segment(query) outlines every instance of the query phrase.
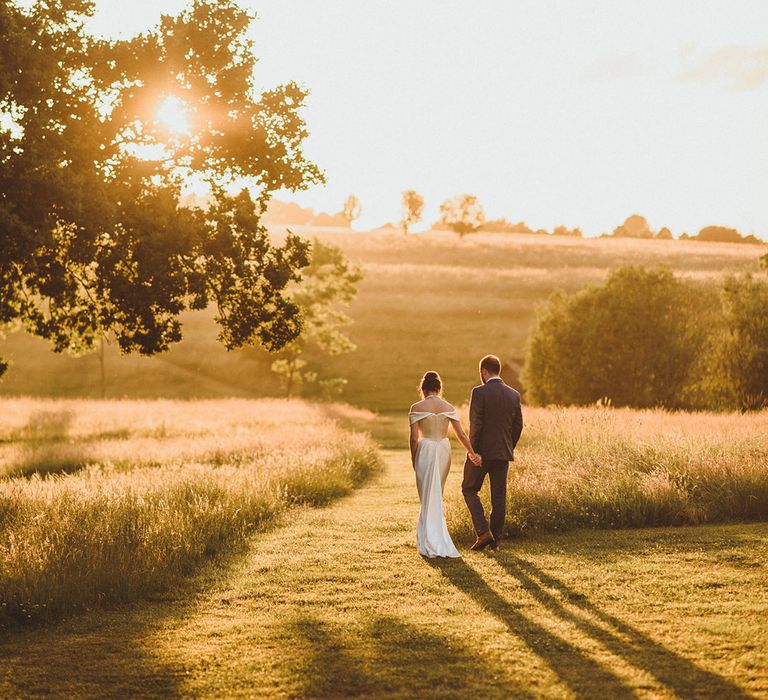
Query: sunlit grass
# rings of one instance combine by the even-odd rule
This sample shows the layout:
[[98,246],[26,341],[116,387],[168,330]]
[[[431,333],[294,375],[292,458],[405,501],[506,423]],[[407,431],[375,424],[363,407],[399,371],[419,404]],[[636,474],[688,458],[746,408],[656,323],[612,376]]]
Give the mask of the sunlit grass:
[[0,480],[0,623],[49,615],[109,600],[128,600],[168,585],[210,556],[241,541],[243,537],[292,505],[324,503],[358,486],[379,464],[375,445],[366,437],[346,430],[328,416],[345,408],[315,407],[298,401],[122,402],[39,402],[3,401],[2,456],[6,478]]
[[[497,554],[471,552],[461,545],[462,560],[424,560],[415,549],[415,526],[420,506],[406,450],[383,454],[388,466],[374,484],[324,509],[302,509],[279,527],[249,539],[248,556],[234,556],[201,568],[199,575],[145,604],[121,606],[0,638],[0,697],[14,697],[375,698],[410,700],[414,698],[559,698],[763,698],[768,692],[768,602],[765,597],[768,526],[763,523],[542,534],[510,542]],[[449,493],[459,490],[460,473],[454,468],[445,487]]]
[[[577,528],[616,528],[768,519],[768,412],[750,415],[732,414],[699,414],[589,408],[552,409],[525,409],[526,426],[514,462],[510,466],[507,527],[509,536],[534,531],[559,531]],[[472,526],[459,491],[450,495],[448,507],[450,529],[462,540],[472,538]]]

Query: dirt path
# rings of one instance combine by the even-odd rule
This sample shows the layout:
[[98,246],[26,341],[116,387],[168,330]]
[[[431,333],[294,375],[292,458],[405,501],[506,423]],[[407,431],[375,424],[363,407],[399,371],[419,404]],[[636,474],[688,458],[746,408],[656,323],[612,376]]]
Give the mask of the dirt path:
[[[272,531],[253,537],[248,550],[210,568],[170,594],[120,610],[94,612],[51,626],[18,633],[0,644],[0,696],[171,697],[456,697],[768,697],[767,627],[768,605],[764,601],[768,524],[573,534],[512,543],[496,556],[465,552],[464,561],[427,562],[415,552],[413,530],[419,506],[406,452],[388,451],[386,473],[362,489],[324,509],[299,511]],[[446,488],[459,488],[457,469]]]

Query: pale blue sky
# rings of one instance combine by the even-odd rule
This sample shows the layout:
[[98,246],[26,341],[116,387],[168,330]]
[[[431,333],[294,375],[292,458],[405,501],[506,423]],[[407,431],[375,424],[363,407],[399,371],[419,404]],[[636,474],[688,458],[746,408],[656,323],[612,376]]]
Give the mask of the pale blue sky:
[[[535,227],[580,226],[588,235],[610,230],[633,212],[644,214],[654,228],[669,226],[676,235],[714,223],[731,225],[768,239],[768,3],[764,0],[578,0],[480,0],[326,0],[242,0],[259,15],[252,30],[258,44],[257,84],[264,88],[294,78],[312,91],[305,114],[311,133],[305,152],[326,171],[328,185],[285,197],[320,210],[337,211],[348,193],[358,194],[364,210],[358,229],[398,220],[400,191],[414,187],[427,197],[426,221],[435,220],[441,200],[464,191],[478,195],[489,217],[503,216]],[[93,29],[112,36],[142,31],[157,21],[161,12],[175,12],[185,5],[180,0],[97,0]]]

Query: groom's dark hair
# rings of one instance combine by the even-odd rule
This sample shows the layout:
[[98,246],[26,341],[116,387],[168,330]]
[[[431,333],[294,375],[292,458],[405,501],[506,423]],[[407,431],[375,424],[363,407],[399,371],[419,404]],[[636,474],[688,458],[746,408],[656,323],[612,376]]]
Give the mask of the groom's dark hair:
[[481,359],[480,364],[480,369],[485,369],[488,373],[496,375],[500,374],[501,368],[501,361],[497,356],[493,355],[487,355]]

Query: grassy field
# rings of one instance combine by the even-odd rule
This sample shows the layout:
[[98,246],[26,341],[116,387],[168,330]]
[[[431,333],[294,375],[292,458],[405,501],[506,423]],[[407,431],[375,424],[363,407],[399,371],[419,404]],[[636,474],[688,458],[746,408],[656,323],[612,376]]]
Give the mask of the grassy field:
[[[768,520],[768,411],[752,414],[670,413],[659,410],[645,410],[586,408],[550,409],[526,407],[524,417],[526,425],[510,471],[508,535],[513,537],[532,532],[561,531],[579,528],[615,528],[712,523],[733,520]],[[450,500],[451,531],[469,544],[475,535],[460,493],[456,491]]]
[[[402,411],[413,401],[417,380],[426,369],[438,369],[446,380],[448,398],[461,402],[476,381],[476,362],[485,352],[495,352],[508,362],[520,362],[537,306],[557,287],[573,290],[603,279],[611,268],[623,264],[666,264],[682,275],[699,280],[714,279],[725,271],[756,271],[763,246],[621,239],[580,239],[518,235],[485,234],[467,237],[463,242],[447,232],[415,235],[324,233],[321,238],[341,246],[349,258],[363,265],[366,276],[351,310],[350,335],[359,348],[355,355],[316,359],[325,376],[344,376],[350,380],[343,400],[379,411]],[[114,347],[106,347],[107,396],[113,397],[254,397],[280,394],[276,378],[269,372],[270,356],[253,348],[229,353],[217,344],[210,311],[185,316],[185,341],[158,358],[120,357]],[[16,362],[0,386],[0,394],[16,394],[94,397],[100,395],[99,364],[96,354],[79,358],[52,355],[44,342],[14,332],[2,341],[2,353]]]
[[98,402],[3,400],[0,430],[0,629],[32,618],[49,617],[75,609],[152,594],[175,583],[210,556],[242,543],[248,534],[263,527],[290,507],[303,504],[319,505],[350,491],[380,466],[375,446],[369,438],[341,427],[338,420],[370,421],[368,412],[333,405],[313,406],[299,401],[265,400],[261,401],[141,402]]
[[[424,561],[415,551],[414,531],[419,505],[406,451],[387,452],[385,472],[366,487],[324,509],[297,511],[282,527],[252,537],[248,551],[204,568],[201,574],[153,600],[67,619],[57,624],[20,631],[0,644],[0,694],[4,697],[84,697],[457,698],[768,698],[768,604],[765,597],[768,525],[739,524],[537,535],[513,542],[496,555],[463,552],[463,561]],[[454,493],[459,487],[459,470],[453,468],[446,490]]]
[[[524,698],[768,698],[767,524],[768,510],[768,414],[693,414],[605,409],[525,409],[526,427],[510,477],[509,537],[497,554],[469,552],[472,537],[460,490],[462,455],[457,449],[446,489],[447,518],[463,560],[424,560],[414,548],[418,500],[406,445],[406,416],[379,416],[343,405],[274,400],[102,401],[3,400],[0,448],[0,697],[27,697]],[[385,449],[383,470],[373,439]]]

